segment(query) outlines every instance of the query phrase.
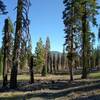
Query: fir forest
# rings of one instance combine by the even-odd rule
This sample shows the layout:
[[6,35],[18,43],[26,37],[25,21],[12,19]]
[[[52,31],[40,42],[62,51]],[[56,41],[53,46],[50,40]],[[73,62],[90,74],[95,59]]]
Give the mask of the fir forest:
[[100,0],[0,0],[0,100],[100,100]]

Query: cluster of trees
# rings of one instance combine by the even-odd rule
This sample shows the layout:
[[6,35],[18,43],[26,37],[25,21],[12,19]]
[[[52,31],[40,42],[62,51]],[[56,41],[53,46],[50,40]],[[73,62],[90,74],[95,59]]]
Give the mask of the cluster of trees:
[[[69,60],[68,55],[68,54],[65,49],[65,48],[64,46],[63,53],[55,51],[53,51],[49,50],[48,57],[45,58],[44,56],[45,54],[45,49],[46,43],[44,46],[42,41],[41,37],[37,43],[38,45],[37,44],[36,49],[34,55],[34,59],[35,59],[34,63],[34,67],[35,73],[40,73],[44,75],[49,74],[65,73],[70,73],[68,58]],[[94,49],[92,49],[90,57],[89,62],[89,66],[87,68],[88,72],[91,71],[97,70],[99,69],[100,71],[100,47]],[[73,73],[77,73],[78,74],[82,72],[82,55],[80,53],[76,53],[74,54],[73,65],[74,65],[73,68]],[[46,64],[45,62],[46,58],[47,59],[48,59]],[[49,44],[50,46],[50,42],[49,40]]]
[[[91,32],[90,25],[92,24],[97,26],[96,17],[98,13],[98,9],[100,8],[97,4],[97,0],[65,0],[63,1],[65,8],[63,12],[63,20],[65,27],[64,32],[65,30],[65,43],[63,46],[63,53],[57,53],[50,50],[50,41],[49,37],[47,37],[45,45],[43,43],[41,37],[37,43],[34,54],[33,55],[31,49],[32,51],[31,38],[29,28],[30,21],[28,16],[30,4],[30,0],[18,0],[17,7],[16,25],[14,30],[13,24],[10,18],[5,19],[5,21],[3,31],[3,36],[2,47],[0,50],[0,66],[4,66],[0,68],[0,73],[2,69],[3,71],[3,87],[6,87],[8,83],[8,72],[11,73],[10,82],[10,88],[14,88],[13,89],[17,87],[17,79],[18,69],[22,69],[23,71],[23,67],[28,66],[29,66],[30,78],[30,82],[33,83],[34,81],[34,70],[33,66],[35,66],[35,71],[41,73],[43,77],[44,76],[48,73],[55,73],[61,71],[65,71],[66,67],[67,69],[70,74],[70,80],[73,80],[73,68],[81,67],[82,69],[82,78],[87,78],[88,73],[90,68],[100,65],[99,63],[100,53],[100,48],[94,49],[93,46],[95,38],[95,33]],[[0,14],[7,14],[6,7],[2,1],[0,0]],[[99,36],[100,38],[100,33]]]
[[97,27],[96,16],[98,13],[98,9],[100,8],[97,3],[97,0],[65,0],[63,1],[65,8],[65,10],[63,12],[63,20],[65,27],[64,32],[65,30],[65,44],[68,55],[67,54],[70,74],[70,80],[73,80],[73,75],[74,59],[76,55],[77,52],[81,57],[82,61],[82,69],[83,67],[82,74],[82,78],[87,78],[88,70],[90,62],[90,57],[92,53],[93,46],[93,42],[95,34],[90,30],[90,26],[92,23],[95,27],[96,25]]
[[90,68],[98,68],[99,70],[100,66],[100,47],[98,46],[97,48],[92,51],[92,55],[90,57],[91,61],[90,64]]
[[[3,66],[3,87],[6,87],[8,83],[8,73],[10,68],[11,77],[10,78],[10,88],[16,88],[17,86],[17,75],[19,66],[21,69],[24,65],[25,67],[26,62],[29,62],[27,63],[31,70],[32,68],[32,67],[30,63],[34,63],[30,60],[32,60],[31,45],[31,38],[29,30],[29,26],[30,22],[28,17],[30,4],[30,0],[18,0],[17,6],[16,9],[17,9],[16,24],[15,28],[14,30],[13,24],[10,18],[5,19],[5,21],[3,31],[3,35],[2,48],[0,50],[0,66],[4,65]],[[7,14],[6,7],[2,1],[0,0],[0,14]],[[29,80],[32,82],[33,82],[33,80]],[[31,77],[33,77],[32,74]],[[15,31],[15,35],[14,33]]]
[[62,53],[55,51],[51,51],[50,48],[50,41],[49,37],[47,37],[45,45],[43,43],[41,37],[37,43],[35,50],[34,57],[35,61],[34,62],[34,66],[36,66],[35,69],[36,72],[40,73],[44,76],[48,73],[56,73],[60,71],[64,71],[67,64],[67,60],[65,50],[63,50],[63,53]]

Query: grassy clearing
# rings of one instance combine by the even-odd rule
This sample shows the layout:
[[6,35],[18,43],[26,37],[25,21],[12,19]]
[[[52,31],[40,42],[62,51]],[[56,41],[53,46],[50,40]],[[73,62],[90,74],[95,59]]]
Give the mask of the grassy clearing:
[[94,73],[90,73],[89,76],[91,78],[100,78],[100,72],[96,72]]
[[[46,80],[44,81],[52,80],[50,81],[55,80],[68,80],[69,79],[69,75],[52,75],[50,74],[45,77],[43,77],[39,74],[35,74],[35,80],[42,80],[40,81]],[[30,76],[25,74],[23,75],[18,75],[17,79],[19,80],[17,81],[26,81],[30,79]],[[74,75],[74,77],[75,79],[80,78],[80,75]],[[10,79],[10,75],[8,75],[8,81]],[[2,76],[0,76],[0,80],[2,80]]]
[[[69,75],[52,75],[50,74],[45,77],[43,77],[39,74],[35,74],[35,80],[48,80],[46,81],[51,80],[68,80],[69,79]],[[30,76],[26,74],[22,75],[18,75],[17,79],[20,81],[20,80],[24,81],[25,80],[26,81],[30,79]],[[87,76],[90,78],[100,78],[100,72],[94,72],[96,73],[91,73]],[[77,79],[81,78],[81,75],[74,75],[74,79]],[[8,81],[10,79],[10,75],[8,75]],[[2,80],[2,76],[0,76],[0,80]]]
[[[45,77],[43,77],[39,74],[35,74],[35,80],[39,80],[43,81],[44,80],[48,80],[46,81],[51,80],[51,81],[54,80],[68,80],[69,79],[69,75],[52,75],[50,74]],[[17,79],[20,81],[26,81],[30,79],[30,76],[26,74],[22,75],[18,75]],[[94,72],[96,73],[91,73],[87,76],[90,78],[100,78],[100,72]],[[74,75],[74,79],[80,79],[81,77],[81,75]],[[8,75],[8,80],[10,80],[10,75]],[[2,76],[0,76],[0,80],[2,80]]]

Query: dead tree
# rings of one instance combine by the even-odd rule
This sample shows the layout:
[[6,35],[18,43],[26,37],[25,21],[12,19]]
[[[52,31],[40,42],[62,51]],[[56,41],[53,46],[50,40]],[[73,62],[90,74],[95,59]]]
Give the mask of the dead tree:
[[14,88],[13,89],[17,87],[17,73],[18,69],[19,59],[20,49],[21,41],[25,36],[26,41],[28,39],[26,39],[28,35],[29,34],[27,30],[28,30],[27,26],[29,23],[28,16],[27,12],[28,14],[29,7],[28,7],[30,4],[29,0],[18,0],[17,8],[17,12],[16,25],[15,37],[14,44],[13,59],[13,65],[11,71],[10,87],[10,88]]

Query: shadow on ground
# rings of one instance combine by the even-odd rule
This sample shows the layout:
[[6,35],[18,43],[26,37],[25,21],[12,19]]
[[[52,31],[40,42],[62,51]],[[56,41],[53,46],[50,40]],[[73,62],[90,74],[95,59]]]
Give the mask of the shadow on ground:
[[100,100],[100,95],[94,95],[92,96],[84,97],[80,97],[73,100]]
[[[29,92],[27,91],[32,92],[24,95],[12,96],[11,98],[9,97],[10,98],[5,97],[1,98],[3,97],[0,97],[0,100],[26,100],[26,99],[28,100],[34,98],[39,98],[37,97],[42,98],[38,100],[46,100],[50,99],[54,100],[56,98],[67,96],[69,94],[73,92],[81,91],[82,92],[92,91],[100,89],[100,80],[85,80],[79,81],[81,80],[76,80],[72,82],[67,81],[69,80],[59,81],[60,80],[56,81],[47,81],[43,82],[41,81],[37,81],[33,84],[29,84],[29,82],[25,81],[21,82],[23,81],[19,81],[18,84],[18,88],[15,89],[17,90],[12,90],[8,88],[4,89],[1,86],[0,91],[2,93],[8,92],[8,93],[12,91],[17,92]],[[85,97],[80,97],[73,100],[100,100],[100,99],[97,98],[100,98],[100,95],[93,95],[95,96]],[[40,92],[36,93],[33,91],[36,91],[37,90],[39,91],[40,89]],[[45,90],[43,91],[41,92],[41,90]],[[92,98],[94,99],[91,99]]]

